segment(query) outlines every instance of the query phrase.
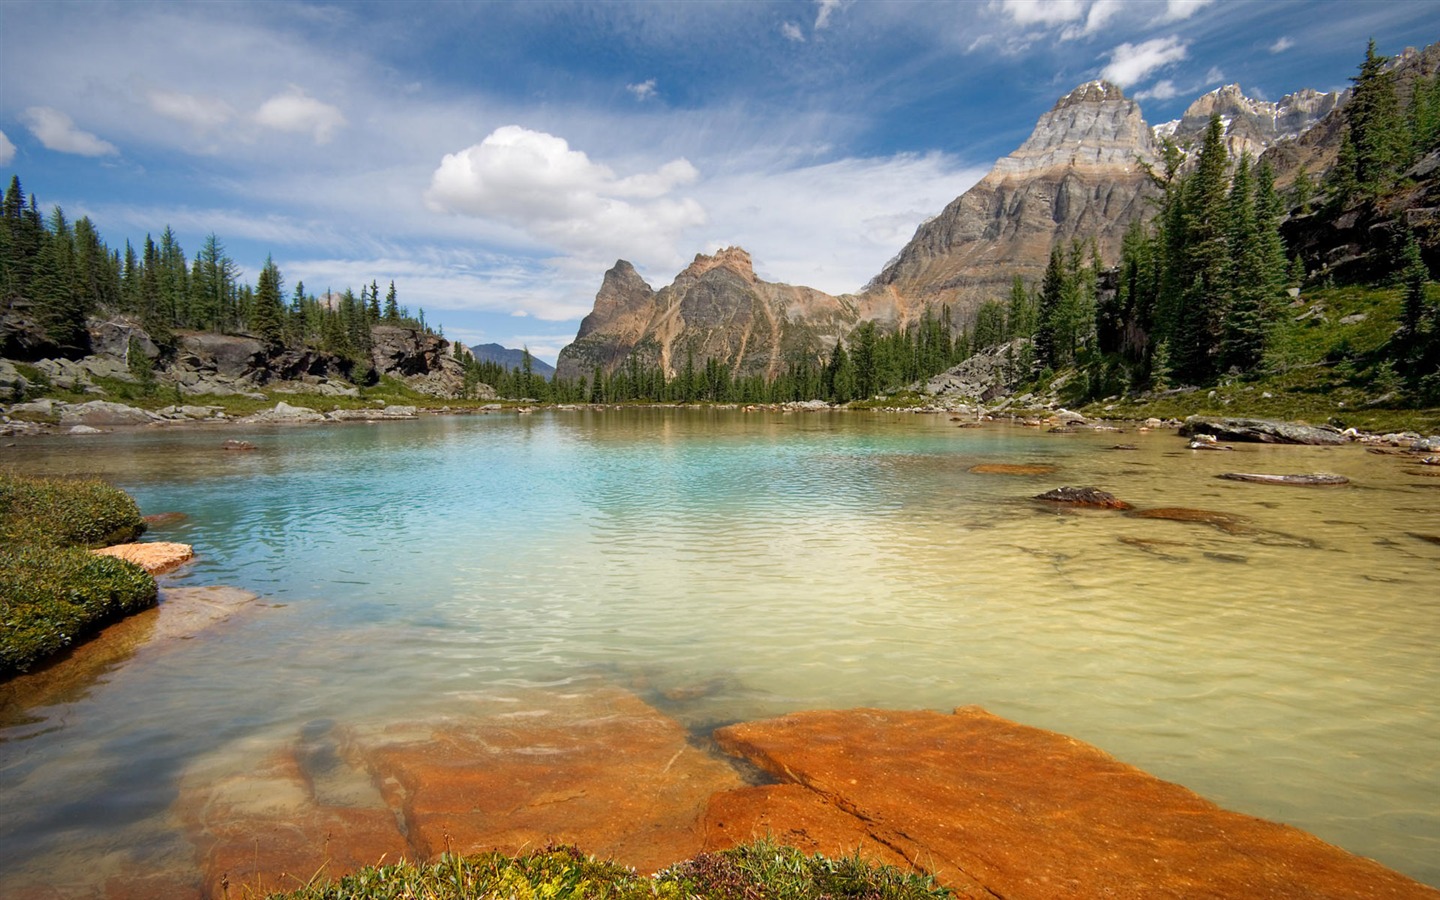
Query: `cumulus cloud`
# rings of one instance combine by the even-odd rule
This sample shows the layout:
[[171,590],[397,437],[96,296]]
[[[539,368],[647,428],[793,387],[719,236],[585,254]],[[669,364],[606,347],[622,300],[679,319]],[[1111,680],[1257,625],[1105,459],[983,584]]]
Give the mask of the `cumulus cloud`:
[[1167,7],[1165,19],[1169,21],[1178,21],[1187,19],[1200,9],[1210,4],[1214,0],[1167,0]]
[[13,160],[16,154],[16,148],[3,131],[0,131],[0,166],[7,165]]
[[236,114],[234,108],[220,98],[188,94],[176,91],[152,90],[145,97],[151,110],[162,116],[190,125],[198,130],[208,130],[216,128],[230,121]]
[[1172,80],[1167,79],[1158,82],[1148,89],[1136,92],[1133,96],[1136,100],[1154,99],[1161,100],[1170,99],[1179,95],[1180,91]]
[[1295,44],[1294,40],[1287,36],[1282,36],[1269,46],[1270,52],[1275,54],[1282,53],[1292,48]]
[[46,148],[59,152],[91,157],[114,155],[120,153],[115,146],[91,133],[77,128],[71,118],[63,112],[47,107],[30,107],[21,117],[31,132]]
[[1078,21],[1086,15],[1086,6],[1083,0],[1002,0],[1001,9],[1016,23],[1022,25],[1041,25],[1052,26]]
[[657,83],[656,79],[652,78],[643,82],[627,85],[626,89],[635,96],[637,100],[642,101],[649,99],[657,95],[656,87]]
[[261,126],[280,131],[298,133],[312,132],[316,144],[328,143],[336,131],[347,124],[345,117],[339,109],[307,95],[303,89],[292,85],[285,93],[279,94],[265,101],[254,114],[254,121]]
[[780,29],[783,36],[789,40],[795,42],[805,42],[805,35],[797,24],[788,21],[781,24]]
[[1186,58],[1188,45],[1175,36],[1151,39],[1139,44],[1122,43],[1110,52],[1110,62],[1101,70],[1100,77],[1123,87],[1135,84],[1154,72]]
[[608,166],[592,161],[584,151],[573,150],[563,138],[513,125],[496,129],[480,143],[444,157],[434,174],[424,200],[431,210],[499,220],[565,253],[618,254],[633,253],[637,247],[669,249],[668,256],[676,256],[675,241],[684,230],[708,221],[705,211],[695,199],[669,197],[675,189],[695,182],[699,172],[683,157],[664,164],[654,170],[621,178]]
[[842,4],[842,0],[816,0],[817,6],[819,7],[814,25],[814,29],[818,31],[827,28],[830,23],[831,16]]

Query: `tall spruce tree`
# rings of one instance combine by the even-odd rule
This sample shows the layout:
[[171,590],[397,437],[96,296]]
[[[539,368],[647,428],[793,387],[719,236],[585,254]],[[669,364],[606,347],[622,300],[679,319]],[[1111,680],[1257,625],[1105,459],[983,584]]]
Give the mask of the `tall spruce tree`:
[[1036,363],[1043,368],[1055,368],[1062,363],[1056,352],[1060,342],[1060,312],[1065,286],[1064,256],[1060,247],[1057,243],[1053,248],[1042,279],[1034,342]]
[[250,319],[250,326],[253,333],[273,349],[283,345],[285,333],[285,313],[281,298],[283,288],[279,271],[271,256],[267,256],[266,261],[258,277]]

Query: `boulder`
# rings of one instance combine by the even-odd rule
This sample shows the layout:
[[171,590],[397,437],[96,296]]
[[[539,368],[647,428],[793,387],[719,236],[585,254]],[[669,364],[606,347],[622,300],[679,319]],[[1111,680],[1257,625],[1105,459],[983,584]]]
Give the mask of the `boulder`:
[[1035,496],[1034,499],[1054,504],[1105,509],[1126,510],[1130,509],[1131,505],[1109,493],[1094,487],[1081,487],[1063,486]]
[[284,424],[297,423],[320,422],[325,420],[325,416],[313,409],[306,407],[299,407],[280,401],[273,409],[261,411],[240,420],[243,424],[270,424],[279,423]]
[[232,377],[246,376],[267,369],[266,347],[259,340],[241,336],[207,333],[186,334],[180,337],[178,362],[195,369]]
[[124,426],[143,425],[158,421],[162,421],[162,417],[154,413],[123,404],[99,400],[95,400],[76,405],[64,405],[59,412],[61,426],[79,425],[98,426]]
[[87,324],[93,353],[120,359],[124,361],[128,360],[132,338],[141,353],[149,360],[156,360],[160,355],[160,351],[139,321],[128,316],[121,315],[105,319],[91,318]]
[[[460,396],[464,388],[464,366],[452,357],[450,343],[443,338],[414,328],[389,325],[379,325],[372,328],[372,360],[376,373],[399,378],[414,389],[432,396],[451,398]],[[494,397],[493,389],[487,394],[481,388],[481,400]]]
[[1189,416],[1180,428],[1181,436],[1210,435],[1220,440],[1286,444],[1329,445],[1345,443],[1346,439],[1339,429],[1329,426],[1317,426],[1273,420],[1217,417]]
[[28,380],[17,371],[9,361],[0,358],[0,401],[16,399],[22,399],[29,386]]
[[29,313],[28,306],[20,302],[13,302],[9,308],[0,313],[0,356],[7,359],[31,362],[60,355],[62,351],[61,346],[51,338],[37,319]]
[[1160,780],[1074,738],[1009,722],[975,706],[948,714],[930,711],[849,710],[804,712],[764,721],[727,726],[714,733],[721,748],[754,764],[781,781],[798,785],[850,816],[870,836],[867,845],[886,845],[963,896],[1021,898],[1084,897],[1434,897],[1436,892],[1372,861],[1351,854],[1295,828],[1226,810],[1179,785]]

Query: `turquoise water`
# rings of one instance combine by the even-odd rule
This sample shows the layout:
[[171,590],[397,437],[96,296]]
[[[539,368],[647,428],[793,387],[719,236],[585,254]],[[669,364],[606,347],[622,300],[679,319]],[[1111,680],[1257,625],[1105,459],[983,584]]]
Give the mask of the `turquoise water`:
[[[429,418],[377,425],[149,432],[21,443],[0,452],[0,466],[41,474],[100,473],[133,493],[146,513],[182,511],[189,519],[151,536],[194,544],[199,559],[166,583],[238,585],[261,594],[263,603],[197,639],[116,667],[90,686],[0,732],[0,890],[58,866],[105,875],[128,865],[193,867],[194,853],[170,812],[180,776],[198,760],[252,755],[316,722],[415,720],[498,685],[561,685],[598,676],[632,689],[700,735],[720,724],[807,708],[867,706],[946,709],[968,704],[1078,737],[1232,808],[1294,824],[1434,884],[1440,872],[1440,547],[1416,535],[1440,535],[1440,481],[1412,464],[1356,448],[1246,448],[1233,453],[1191,453],[1173,433],[1053,435],[1016,427],[959,428],[943,416],[636,410]],[[1027,498],[1058,484],[1098,484],[1140,507],[1196,507],[1241,516],[1248,529],[1238,535],[1200,524],[1041,508]],[[1354,482],[1340,489],[1298,489],[1218,481],[1217,472],[1339,471]],[[970,473],[974,464],[1050,463],[1054,475],[1019,477]],[[220,441],[243,435],[258,451],[222,452]]]

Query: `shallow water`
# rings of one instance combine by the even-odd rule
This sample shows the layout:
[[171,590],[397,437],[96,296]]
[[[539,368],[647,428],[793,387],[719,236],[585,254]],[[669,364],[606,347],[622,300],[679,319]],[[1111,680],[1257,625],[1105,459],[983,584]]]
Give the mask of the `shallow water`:
[[[129,866],[193,868],[195,854],[170,812],[181,775],[198,761],[239,760],[322,723],[420,719],[479,692],[600,677],[629,687],[694,730],[806,708],[868,706],[945,709],[973,703],[1027,724],[1063,731],[1232,808],[1292,824],[1435,885],[1440,878],[1440,544],[1440,477],[1408,461],[1345,448],[1238,446],[1234,453],[1190,452],[1172,433],[1052,435],[1015,427],[960,428],[943,416],[636,410],[437,418],[372,425],[154,432],[31,441],[0,450],[0,466],[37,474],[99,473],[133,493],[146,513],[182,511],[190,518],[151,537],[194,544],[199,559],[166,583],[239,585],[262,594],[264,605],[164,654],[143,654],[0,729],[0,891],[61,865],[103,877]],[[1193,507],[1236,516],[1234,527],[1045,508],[1027,498],[1062,483],[1099,485],[1139,507]],[[1224,471],[1337,472],[1353,479],[1345,488],[1300,488],[1219,481]],[[978,463],[1046,463],[1059,470],[1038,477],[971,473]],[[222,452],[219,442],[240,435],[260,446],[254,453]]]

